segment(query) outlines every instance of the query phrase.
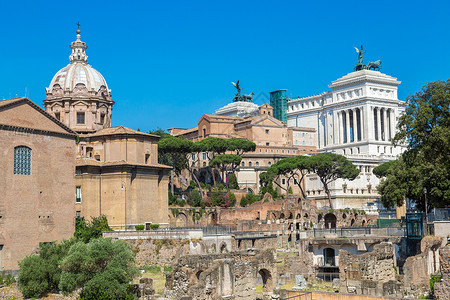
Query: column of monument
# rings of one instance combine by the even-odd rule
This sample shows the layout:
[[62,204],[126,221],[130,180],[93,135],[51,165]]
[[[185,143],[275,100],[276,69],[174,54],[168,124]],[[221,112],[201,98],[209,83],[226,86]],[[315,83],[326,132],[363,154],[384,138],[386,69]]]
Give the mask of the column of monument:
[[377,122],[377,129],[378,137],[377,135],[378,139],[376,140],[380,141],[382,140],[381,135],[381,112],[380,108],[377,108],[377,116],[376,114]]
[[393,109],[390,109],[389,119],[390,121],[390,139],[394,139],[393,138],[395,135],[395,113]]
[[388,140],[388,132],[387,115],[387,109],[383,109],[383,117],[384,123],[383,121],[384,136],[383,140],[386,141]]
[[358,141],[358,126],[357,115],[357,111],[355,107],[352,111],[353,115],[353,141],[356,142]]
[[345,142],[348,143],[350,142],[350,119],[349,114],[347,110],[344,110],[345,118]]

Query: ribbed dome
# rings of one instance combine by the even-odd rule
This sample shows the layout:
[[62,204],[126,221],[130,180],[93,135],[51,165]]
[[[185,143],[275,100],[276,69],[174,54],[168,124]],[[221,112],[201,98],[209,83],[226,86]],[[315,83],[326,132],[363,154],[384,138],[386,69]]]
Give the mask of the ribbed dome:
[[87,45],[80,40],[80,30],[77,30],[77,40],[71,43],[70,47],[72,52],[69,58],[71,62],[65,67],[58,71],[53,78],[49,86],[46,90],[47,98],[48,100],[62,97],[69,97],[73,96],[78,97],[86,96],[91,97],[96,97],[100,99],[104,99],[111,100],[111,93],[104,78],[100,73],[87,63],[88,57],[86,53]]
[[61,89],[66,90],[73,91],[77,84],[83,84],[90,91],[98,92],[103,85],[107,90],[109,90],[106,82],[104,78],[100,73],[87,63],[79,61],[73,61],[63,68],[56,73],[51,82],[49,86],[49,90],[52,90],[56,83],[59,85]]

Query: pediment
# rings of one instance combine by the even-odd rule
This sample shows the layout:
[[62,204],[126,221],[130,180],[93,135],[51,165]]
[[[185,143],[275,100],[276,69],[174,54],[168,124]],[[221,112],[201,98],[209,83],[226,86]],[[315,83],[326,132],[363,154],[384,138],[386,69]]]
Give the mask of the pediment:
[[253,121],[253,125],[255,126],[259,126],[284,127],[284,123],[275,118],[268,115],[262,115],[259,117],[254,119]]
[[6,105],[2,105],[2,101],[0,101],[0,124],[9,126],[26,128],[51,132],[67,134],[73,134],[75,133],[50,115],[34,103],[28,99],[24,98],[10,102]]

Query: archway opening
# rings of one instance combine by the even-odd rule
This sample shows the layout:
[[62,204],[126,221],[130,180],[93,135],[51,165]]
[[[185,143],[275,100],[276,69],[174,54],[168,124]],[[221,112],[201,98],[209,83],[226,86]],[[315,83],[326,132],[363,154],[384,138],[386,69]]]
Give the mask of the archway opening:
[[281,213],[279,219],[284,219],[285,217],[284,213]]
[[271,281],[272,279],[270,271],[269,271],[266,269],[260,269],[258,272],[258,273],[261,277],[263,286],[263,288],[265,288],[271,284]]
[[220,253],[227,253],[228,252],[226,244],[222,244],[220,248]]
[[349,225],[353,226],[355,222],[355,219],[352,219],[351,222],[351,224]]
[[332,248],[326,248],[323,250],[324,260],[324,266],[335,266],[335,250]]
[[336,216],[333,214],[329,213],[324,216],[325,226],[325,228],[329,229],[332,228],[336,228],[336,224],[337,220]]
[[203,271],[204,270],[200,270],[196,272],[196,277],[199,281],[200,277],[200,276]]

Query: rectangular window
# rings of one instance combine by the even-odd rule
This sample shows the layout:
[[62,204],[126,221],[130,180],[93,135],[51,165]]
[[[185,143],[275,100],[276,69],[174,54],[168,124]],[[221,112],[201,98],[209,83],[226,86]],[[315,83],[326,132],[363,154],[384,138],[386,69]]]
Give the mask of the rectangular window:
[[306,134],[304,133],[302,133],[302,137],[304,138]]
[[203,153],[202,156],[203,156],[203,160],[207,160],[207,153]]
[[269,134],[269,130],[267,128],[265,131],[266,134]]
[[285,183],[285,179],[282,179],[282,185],[285,185],[286,181]]
[[77,124],[85,124],[85,113],[83,112],[77,112]]
[[77,220],[79,218],[81,218],[81,211],[76,211],[76,216]]
[[76,189],[76,203],[81,203],[82,199],[81,188],[81,186],[77,186]]
[[101,114],[100,117],[100,124],[104,124],[105,120],[105,114]]
[[268,142],[266,142],[266,146],[269,146],[270,143]]
[[55,117],[59,122],[60,120],[60,113],[58,112],[56,114],[55,112]]
[[193,161],[195,161],[196,157],[195,153],[192,153],[191,157]]
[[31,175],[31,148],[24,146],[18,146],[14,148],[14,174],[23,175]]

